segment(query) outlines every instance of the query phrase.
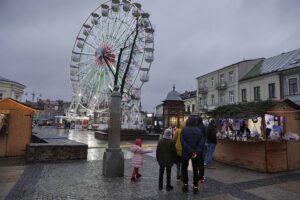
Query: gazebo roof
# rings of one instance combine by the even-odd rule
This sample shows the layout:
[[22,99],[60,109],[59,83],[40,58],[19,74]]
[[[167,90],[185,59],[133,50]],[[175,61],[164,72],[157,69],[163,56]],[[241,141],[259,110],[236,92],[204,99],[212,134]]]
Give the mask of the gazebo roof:
[[165,98],[164,102],[167,101],[183,101],[180,95],[180,93],[178,93],[175,89],[175,85],[173,85],[173,90],[168,93],[166,99]]

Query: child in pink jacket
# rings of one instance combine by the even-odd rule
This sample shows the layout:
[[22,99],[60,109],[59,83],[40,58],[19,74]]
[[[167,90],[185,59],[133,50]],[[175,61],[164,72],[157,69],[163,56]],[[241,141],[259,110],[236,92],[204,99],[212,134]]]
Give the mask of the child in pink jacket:
[[151,149],[143,149],[142,146],[142,139],[138,138],[137,138],[134,143],[132,147],[131,148],[132,153],[133,151],[132,163],[134,168],[133,171],[131,181],[137,181],[141,176],[141,174],[139,174],[139,168],[142,167],[143,163],[144,155],[146,153],[150,153],[154,151]]

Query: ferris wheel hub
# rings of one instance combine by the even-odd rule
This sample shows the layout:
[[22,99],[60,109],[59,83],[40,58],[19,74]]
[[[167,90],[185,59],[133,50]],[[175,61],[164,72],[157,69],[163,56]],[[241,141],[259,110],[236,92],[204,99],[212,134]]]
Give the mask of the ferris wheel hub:
[[106,64],[105,60],[111,64],[114,64],[116,62],[116,58],[115,54],[112,49],[111,45],[104,43],[103,43],[96,49],[95,54],[96,59],[97,57],[97,65],[99,66],[104,65]]

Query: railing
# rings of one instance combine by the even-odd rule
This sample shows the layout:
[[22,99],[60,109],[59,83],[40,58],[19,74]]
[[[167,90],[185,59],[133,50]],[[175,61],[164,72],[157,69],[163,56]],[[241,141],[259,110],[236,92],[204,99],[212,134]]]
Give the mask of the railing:
[[203,88],[199,88],[199,90],[198,90],[200,94],[204,94],[208,92],[208,88],[206,87],[201,87]]
[[222,83],[217,83],[216,85],[216,89],[219,90],[223,90],[227,89],[227,83],[225,82],[220,82]]

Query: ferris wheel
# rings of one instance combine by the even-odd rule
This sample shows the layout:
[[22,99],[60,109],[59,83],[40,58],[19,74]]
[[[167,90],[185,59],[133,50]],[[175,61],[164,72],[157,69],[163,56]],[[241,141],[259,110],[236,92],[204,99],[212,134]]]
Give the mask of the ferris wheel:
[[[132,2],[127,0],[111,0],[103,3],[92,12],[86,20],[78,33],[72,52],[70,68],[70,77],[73,96],[70,111],[76,113],[80,110],[88,113],[105,108],[109,102],[110,93],[113,90],[115,77],[117,77],[117,85],[120,85],[123,78],[125,76],[123,99],[128,102],[133,98],[138,98],[143,84],[149,80],[149,70],[153,61],[154,41],[153,34],[154,30],[149,19],[150,15],[141,9],[141,4]],[[119,60],[119,73],[116,73],[116,68]],[[129,60],[131,61],[129,66]]]

